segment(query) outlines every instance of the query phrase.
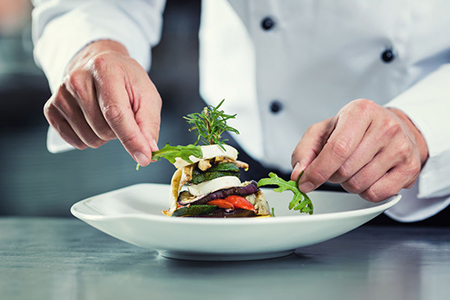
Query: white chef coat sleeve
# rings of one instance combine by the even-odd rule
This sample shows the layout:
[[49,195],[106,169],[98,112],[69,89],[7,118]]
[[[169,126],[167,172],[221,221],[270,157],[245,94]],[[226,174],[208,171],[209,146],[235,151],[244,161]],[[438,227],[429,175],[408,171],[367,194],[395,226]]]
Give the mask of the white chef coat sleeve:
[[399,221],[410,222],[422,220],[432,216],[448,206],[450,202],[450,89],[450,64],[445,64],[435,71],[389,102],[384,106],[398,109],[404,112],[421,132],[425,139],[429,150],[429,157],[420,174],[418,180],[412,190],[402,190],[403,198],[398,204],[386,212],[388,216]]
[[[91,0],[33,0],[34,8],[32,14],[32,36],[34,44],[34,57],[37,65],[41,67],[47,78],[52,92],[56,91],[61,83],[67,66],[70,61],[83,47],[94,41],[107,39],[116,41],[125,46],[131,57],[135,59],[144,69],[149,70],[151,59],[151,47],[159,43],[162,27],[162,15],[166,0]],[[62,140],[53,128],[49,128],[47,143],[48,150],[54,153],[74,149]]]

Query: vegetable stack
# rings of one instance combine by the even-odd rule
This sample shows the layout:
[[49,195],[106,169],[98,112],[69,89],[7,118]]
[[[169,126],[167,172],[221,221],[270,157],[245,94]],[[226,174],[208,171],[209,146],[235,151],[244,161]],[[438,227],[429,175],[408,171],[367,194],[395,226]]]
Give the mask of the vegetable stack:
[[[249,167],[247,163],[237,160],[238,153],[236,149],[224,143],[228,140],[222,139],[221,135],[227,131],[239,134],[238,130],[228,125],[227,121],[237,116],[225,114],[220,108],[224,101],[223,99],[216,108],[211,105],[204,108],[201,113],[192,113],[185,117],[188,123],[194,125],[190,130],[196,131],[197,139],[193,145],[183,146],[172,146],[168,144],[160,150],[153,152],[153,160],[164,158],[171,162],[177,169],[171,180],[170,208],[163,214],[174,217],[202,217],[225,218],[271,216],[269,205],[259,187],[265,185],[276,185],[280,186],[275,191],[290,189],[294,192],[294,199],[289,206],[301,212],[312,213],[312,204],[308,197],[300,192],[293,181],[286,182],[277,176],[271,173],[269,178],[262,179],[258,183],[254,181],[240,182],[240,170],[248,170]],[[200,141],[207,145],[197,145]]]

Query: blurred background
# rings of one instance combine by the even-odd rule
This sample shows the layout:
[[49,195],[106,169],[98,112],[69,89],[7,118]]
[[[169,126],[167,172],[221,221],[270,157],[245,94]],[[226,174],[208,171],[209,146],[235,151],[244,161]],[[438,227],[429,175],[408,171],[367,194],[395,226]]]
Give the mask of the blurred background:
[[[74,203],[85,198],[137,183],[169,183],[174,170],[173,166],[165,160],[136,171],[136,165],[118,141],[110,142],[96,150],[72,151],[59,154],[50,154],[46,148],[46,136],[48,125],[42,113],[42,108],[47,99],[51,96],[45,76],[35,65],[32,54],[33,48],[31,40],[31,4],[29,0],[0,0],[0,215],[71,217],[70,208]],[[168,0],[165,11],[162,39],[159,45],[153,49],[152,68],[149,75],[157,87],[163,99],[162,124],[159,144],[160,148],[169,141],[171,145],[192,143],[195,139],[194,134],[188,132],[188,126],[181,116],[203,109],[204,104],[198,93],[198,32],[201,5],[200,0]],[[450,226],[450,221],[447,210],[426,221],[410,224],[399,224],[382,215],[369,223],[373,225],[431,226]],[[246,177],[256,179],[266,176],[270,170],[265,169],[239,149],[240,159],[250,163],[251,168]]]

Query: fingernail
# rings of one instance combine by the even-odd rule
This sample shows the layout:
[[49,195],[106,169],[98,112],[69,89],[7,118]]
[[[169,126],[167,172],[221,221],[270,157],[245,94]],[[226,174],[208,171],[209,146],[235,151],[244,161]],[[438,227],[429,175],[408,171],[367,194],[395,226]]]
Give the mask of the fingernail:
[[300,174],[304,171],[305,167],[299,162],[297,162],[294,166],[292,173],[292,180],[297,181],[299,180],[300,176]]
[[293,168],[294,171],[297,170],[301,172],[302,171],[304,171],[305,167],[302,163],[301,165],[301,162],[297,162],[294,166],[294,170]]
[[299,189],[304,193],[308,193],[312,191],[314,189],[314,185],[310,182],[305,182],[299,185]]
[[295,180],[297,180],[299,173],[300,175],[301,170],[298,170],[299,166],[299,162],[298,162],[294,165],[293,170],[291,174],[291,180],[297,181]]
[[158,151],[159,149],[157,145],[157,143],[155,139],[153,139],[152,150],[154,151]]
[[134,155],[134,157],[137,163],[142,166],[146,166],[149,162],[149,161],[148,157],[144,155],[144,154],[140,152],[136,152]]

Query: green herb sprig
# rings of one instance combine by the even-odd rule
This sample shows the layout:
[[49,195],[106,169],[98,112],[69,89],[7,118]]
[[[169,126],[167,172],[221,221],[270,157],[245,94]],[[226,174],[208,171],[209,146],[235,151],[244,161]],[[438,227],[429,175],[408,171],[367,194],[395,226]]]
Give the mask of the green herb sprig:
[[289,180],[291,181],[286,181],[281,178],[276,174],[271,172],[269,174],[269,178],[264,178],[258,181],[257,187],[268,185],[278,185],[278,188],[273,189],[276,192],[282,192],[287,190],[291,190],[294,194],[293,198],[289,204],[289,209],[297,210],[301,213],[313,214],[314,208],[312,202],[308,196],[308,195],[300,191],[297,186],[299,179],[303,172],[298,177],[297,181]]
[[221,135],[226,131],[235,132],[233,133],[239,134],[238,130],[228,125],[227,121],[236,117],[236,114],[232,115],[225,114],[223,110],[219,110],[225,99],[224,99],[215,107],[211,105],[205,107],[201,113],[191,113],[184,117],[188,123],[194,125],[194,126],[190,128],[190,131],[196,130],[197,139],[194,145],[201,141],[205,144],[211,145],[216,144],[220,146],[224,150],[223,144],[229,140],[225,139],[222,139]]

